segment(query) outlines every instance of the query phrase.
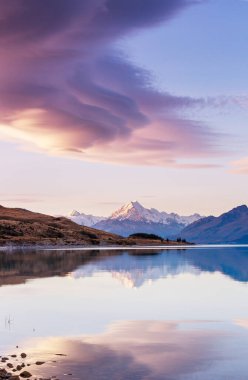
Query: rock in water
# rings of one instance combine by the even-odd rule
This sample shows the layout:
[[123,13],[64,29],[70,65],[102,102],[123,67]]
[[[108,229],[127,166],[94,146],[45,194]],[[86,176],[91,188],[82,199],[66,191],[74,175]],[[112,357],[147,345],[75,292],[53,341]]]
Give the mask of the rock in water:
[[25,371],[21,373],[20,376],[20,377],[25,378],[29,378],[33,375],[27,371]]

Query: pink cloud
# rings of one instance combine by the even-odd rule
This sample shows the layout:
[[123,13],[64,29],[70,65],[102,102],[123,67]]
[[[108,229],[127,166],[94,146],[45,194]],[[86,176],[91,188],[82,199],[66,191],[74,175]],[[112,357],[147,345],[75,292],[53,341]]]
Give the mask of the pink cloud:
[[200,3],[202,1],[184,0],[157,1],[143,0],[141,13],[141,2],[113,0],[73,0],[69,2],[65,0],[13,0],[10,2],[0,1],[0,9],[2,20],[0,28],[0,51],[1,55],[0,72],[0,124],[2,132],[23,142],[28,142],[49,153],[74,156],[85,160],[118,163],[188,167],[183,161],[195,159],[195,163],[187,163],[191,167],[209,167],[208,163],[199,164],[198,160],[208,159],[219,154],[218,137],[205,124],[187,119],[181,115],[183,109],[204,105],[206,101],[185,96],[180,97],[158,91],[152,87],[149,73],[132,64],[118,52],[113,49],[113,43],[119,38],[140,28],[146,28],[168,20],[187,6]]
[[248,157],[245,157],[241,159],[233,162],[231,164],[232,169],[231,169],[233,173],[242,174],[248,174]]

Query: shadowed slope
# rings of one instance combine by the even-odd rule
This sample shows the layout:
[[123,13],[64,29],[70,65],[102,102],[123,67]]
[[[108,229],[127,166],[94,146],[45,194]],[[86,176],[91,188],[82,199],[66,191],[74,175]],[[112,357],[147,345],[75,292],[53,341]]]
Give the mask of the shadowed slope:
[[248,244],[248,209],[246,205],[242,205],[233,209],[230,211],[223,214],[218,217],[211,216],[200,220],[193,223],[187,227],[181,232],[181,236],[195,243],[225,243]]

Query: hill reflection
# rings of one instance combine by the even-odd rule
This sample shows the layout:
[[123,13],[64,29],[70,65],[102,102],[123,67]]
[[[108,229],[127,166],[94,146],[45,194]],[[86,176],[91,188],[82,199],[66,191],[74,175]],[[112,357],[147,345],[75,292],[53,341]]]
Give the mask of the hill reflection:
[[34,251],[30,250],[24,251],[0,252],[0,285],[7,285],[24,283],[29,279],[58,276],[65,276],[69,274],[75,278],[92,276],[98,272],[105,272],[110,273],[119,280],[126,286],[133,287],[140,287],[148,281],[153,281],[170,276],[176,276],[183,273],[218,272],[228,276],[234,280],[241,282],[248,282],[248,248],[214,248],[200,248],[176,250],[127,250],[123,251],[113,250],[106,250],[102,251],[98,250],[86,251],[63,250],[57,251]]

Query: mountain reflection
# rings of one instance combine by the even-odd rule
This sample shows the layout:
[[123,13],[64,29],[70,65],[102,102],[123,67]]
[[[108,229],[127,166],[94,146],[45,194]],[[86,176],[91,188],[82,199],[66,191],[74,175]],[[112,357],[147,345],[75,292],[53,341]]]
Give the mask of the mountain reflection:
[[[108,379],[117,380],[132,379],[157,380],[186,378],[190,378],[195,373],[202,374],[201,379],[209,378],[204,376],[205,372],[218,361],[227,359],[219,353],[217,347],[225,342],[228,337],[223,330],[211,326],[211,323],[193,322],[185,322],[186,328],[181,323],[158,321],[126,321],[111,325],[105,333],[91,336],[85,336],[75,339],[52,338],[36,340],[36,345],[31,341],[27,350],[29,363],[41,360],[46,362],[41,368],[31,365],[30,370],[34,376],[59,377],[65,374],[70,374],[70,378],[77,379]],[[58,353],[63,353],[59,357]]]
[[102,251],[98,250],[83,251],[79,250],[37,251],[28,250],[24,251],[0,252],[0,285],[7,285],[23,283],[30,279],[46,277],[70,275],[75,278],[91,276],[99,272],[105,272],[110,273],[119,280],[126,286],[133,287],[139,287],[148,281],[152,281],[169,276],[175,276],[182,273],[219,272],[228,276],[234,280],[241,282],[248,282],[248,248],[190,248],[192,249],[172,250],[154,250],[128,250],[124,251],[112,250],[106,250]]

